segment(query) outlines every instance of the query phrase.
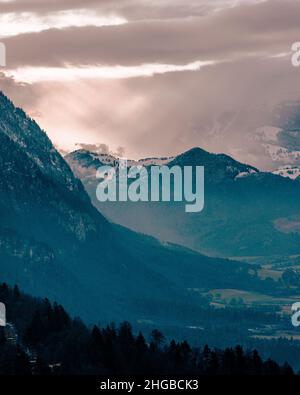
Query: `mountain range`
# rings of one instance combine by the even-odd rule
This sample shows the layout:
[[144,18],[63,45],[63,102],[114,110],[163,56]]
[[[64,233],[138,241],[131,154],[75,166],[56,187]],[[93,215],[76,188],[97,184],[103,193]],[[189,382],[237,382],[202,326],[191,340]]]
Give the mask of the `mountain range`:
[[[78,150],[69,154],[65,158],[76,175],[81,179],[95,206],[108,220],[128,227],[133,230],[154,236],[164,241],[176,243],[211,256],[234,257],[280,255],[298,254],[300,250],[299,220],[300,216],[300,185],[295,168],[280,170],[276,172],[263,172],[254,167],[237,161],[228,155],[210,153],[197,147],[171,158],[164,158],[163,164],[170,166],[205,166],[205,209],[199,213],[185,213],[182,202],[99,202],[96,197],[96,188],[99,181],[95,175],[98,167],[107,163],[102,155],[84,150]],[[152,158],[151,160],[129,161],[128,164],[144,164],[149,171],[151,166],[162,163],[162,158]],[[110,164],[116,163],[117,158],[110,158]]]
[[[64,304],[71,313],[89,321],[130,320],[134,323],[141,319],[179,323],[194,323],[198,307],[206,302],[199,294],[189,289],[231,288],[238,284],[246,289],[258,289],[264,286],[264,282],[252,275],[249,265],[224,259],[210,258],[183,247],[169,243],[163,243],[151,237],[142,235],[112,223],[94,207],[80,180],[75,176],[67,163],[56,150],[44,131],[20,109],[16,107],[4,94],[0,94],[0,252],[1,281],[19,285],[27,292],[33,295],[43,295]],[[232,168],[225,173],[232,182],[240,168]],[[220,155],[220,161],[225,164],[236,165],[230,158]],[[191,158],[198,157],[199,150],[190,151]],[[187,159],[185,155],[173,160],[178,161]],[[239,164],[244,172],[249,168]],[[225,176],[220,169],[219,178]]]

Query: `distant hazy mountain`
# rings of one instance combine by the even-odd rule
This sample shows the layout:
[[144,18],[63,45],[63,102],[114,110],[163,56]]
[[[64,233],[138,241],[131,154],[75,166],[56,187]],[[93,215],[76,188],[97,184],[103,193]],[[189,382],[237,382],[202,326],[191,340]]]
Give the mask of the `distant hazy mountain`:
[[281,167],[290,165],[292,166],[296,166],[300,165],[300,101],[287,101],[279,104],[271,109],[269,125],[257,128],[254,138],[263,150],[263,155],[268,159],[272,161],[268,168]]
[[[90,167],[90,169],[96,169],[100,166],[107,165],[116,166],[118,163],[118,158],[110,154],[107,154],[92,152],[85,149],[79,149],[65,156],[65,159],[70,163],[74,163],[75,171],[79,171],[78,165],[80,164],[84,173],[86,173]],[[169,163],[176,158],[174,157],[162,157],[156,158],[155,156],[151,158],[145,158],[138,160],[127,160],[128,166],[135,166],[140,165],[144,166],[157,165],[164,165]]]
[[297,179],[300,180],[300,166],[288,166],[290,165],[282,167],[272,172],[274,173],[273,174],[279,175],[283,177],[287,177],[292,179],[295,180]]
[[300,165],[300,101],[288,101],[278,102],[274,97],[274,101],[269,98],[268,103],[253,103],[245,107],[241,106],[233,110],[222,112],[211,109],[210,113],[196,124],[194,129],[190,130],[188,126],[183,133],[185,141],[190,141],[193,146],[197,140],[202,147],[213,147],[214,151],[219,152],[225,152],[239,160],[244,161],[264,170],[273,171],[280,167],[288,165]]
[[[93,206],[80,181],[76,179],[68,165],[55,149],[46,135],[33,120],[1,94],[0,101],[0,267],[1,281],[20,284],[26,292],[47,296],[65,304],[70,311],[86,319],[101,320],[142,319],[152,318],[156,323],[159,319],[174,323],[183,320],[193,322],[198,304],[204,302],[197,293],[191,293],[188,289],[233,287],[238,283],[240,287],[255,288],[262,286],[262,282],[250,275],[248,265],[219,259],[212,259],[175,245],[164,245],[152,238],[140,235],[109,223]],[[83,168],[93,167],[95,158],[91,155],[82,162]]]
[[[224,154],[212,154],[197,147],[168,161],[167,166],[201,165],[205,167],[205,207],[203,212],[192,214],[185,213],[182,203],[100,203],[96,198],[95,192],[98,181],[95,177],[95,172],[100,163],[95,160],[95,155],[83,150],[69,154],[66,158],[73,170],[81,179],[90,195],[95,206],[110,220],[127,226],[137,231],[142,232],[189,247],[207,254],[223,256],[247,256],[300,253],[299,221],[300,215],[300,184],[292,179],[265,172],[261,172],[254,167],[239,162]],[[283,219],[289,226],[281,227]]]

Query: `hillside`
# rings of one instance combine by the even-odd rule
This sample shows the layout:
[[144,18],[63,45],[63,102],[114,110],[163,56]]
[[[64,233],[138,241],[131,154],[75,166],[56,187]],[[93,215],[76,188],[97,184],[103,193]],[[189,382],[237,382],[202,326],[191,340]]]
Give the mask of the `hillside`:
[[[228,257],[286,255],[298,254],[300,250],[300,235],[298,226],[300,214],[300,185],[298,181],[276,174],[260,171],[254,167],[237,161],[227,155],[210,153],[200,148],[194,148],[177,156],[165,164],[169,167],[176,166],[204,166],[205,182],[205,205],[204,210],[198,213],[185,214],[184,203],[176,202],[98,202],[95,191],[98,183],[96,176],[96,169],[102,164],[97,159],[97,155],[93,155],[93,161],[90,160],[92,154],[86,151],[76,151],[66,156],[68,162],[77,176],[81,179],[95,206],[110,220],[139,232],[145,233],[156,237],[162,240],[180,244],[206,254],[214,256]],[[282,222],[289,223],[288,227],[279,227]],[[151,169],[152,164],[146,167]]]
[[30,297],[21,293],[17,287],[10,288],[5,284],[0,284],[0,300],[6,303],[8,315],[8,327],[0,327],[0,376],[5,375],[91,375],[131,375],[144,374],[173,376],[178,375],[246,375],[267,374],[290,375],[294,372],[286,362],[282,367],[270,359],[263,361],[256,350],[252,351],[244,351],[242,347],[229,348],[225,350],[217,349],[210,349],[207,345],[203,348],[192,348],[186,341],[178,342],[174,340],[168,341],[160,331],[154,329],[147,340],[141,332],[134,334],[130,325],[127,321],[116,327],[114,324],[105,327],[93,326],[91,330],[78,319],[72,319],[62,306],[50,303],[48,299],[39,299]]
[[[75,178],[68,165],[55,149],[45,133],[21,110],[15,107],[5,96],[0,95],[0,211],[2,220],[0,226],[0,260],[2,279],[10,283],[16,283],[32,295],[45,295],[64,304],[69,311],[87,320],[97,321],[99,317],[104,321],[129,319],[135,321],[150,317],[156,322],[163,320],[179,324],[182,311],[190,311],[190,316],[183,319],[192,322],[195,318],[194,310],[198,305],[206,302],[203,298],[187,290],[196,287],[233,287],[238,283],[246,288],[264,288],[265,282],[251,275],[249,265],[210,258],[173,245],[164,246],[158,241],[112,225],[93,206],[80,181]],[[162,304],[166,306],[164,312],[158,309]]]

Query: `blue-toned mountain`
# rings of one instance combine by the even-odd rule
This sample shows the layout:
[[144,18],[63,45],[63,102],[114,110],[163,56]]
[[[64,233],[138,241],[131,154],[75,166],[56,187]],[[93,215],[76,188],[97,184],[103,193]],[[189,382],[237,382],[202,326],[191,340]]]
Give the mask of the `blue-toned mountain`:
[[194,322],[198,305],[206,302],[198,294],[188,291],[194,288],[205,289],[231,287],[237,284],[249,289],[263,287],[263,282],[252,276],[248,265],[220,259],[212,259],[173,244],[164,245],[150,237],[146,237],[110,223],[92,204],[80,181],[74,176],[69,166],[56,150],[47,136],[23,111],[15,107],[4,95],[0,95],[0,264],[1,280],[12,284],[17,283],[27,292],[36,295],[45,295],[66,305],[71,312],[89,320],[115,320],[130,319],[134,322],[141,318],[156,321],[162,320],[174,323],[182,321]]
[[276,174],[260,171],[254,167],[237,161],[226,154],[214,154],[196,147],[169,160],[165,164],[170,167],[176,165],[181,167],[188,166],[205,166],[205,206],[203,212],[186,214],[183,203],[175,202],[142,202],[138,203],[124,202],[110,202],[100,203],[96,198],[95,192],[98,181],[95,176],[97,166],[90,166],[86,158],[93,154],[94,162],[98,155],[87,152],[76,152],[69,154],[66,158],[73,170],[81,179],[90,195],[95,206],[112,221],[128,227],[134,230],[152,235],[166,241],[177,243],[209,255],[228,256],[245,256],[298,254],[300,250],[299,220],[300,216],[300,181]]

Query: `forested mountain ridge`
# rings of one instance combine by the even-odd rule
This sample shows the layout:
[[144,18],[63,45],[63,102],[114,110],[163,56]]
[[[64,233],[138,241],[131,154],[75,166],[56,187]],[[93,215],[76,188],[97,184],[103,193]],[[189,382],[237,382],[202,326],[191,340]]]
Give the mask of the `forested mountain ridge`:
[[98,326],[87,327],[78,319],[72,319],[60,305],[50,303],[48,299],[39,299],[28,296],[20,292],[17,286],[11,288],[4,284],[0,284],[0,300],[5,303],[7,311],[8,326],[0,328],[0,375],[53,375],[88,374],[96,375],[121,374],[134,375],[141,374],[162,375],[245,375],[292,375],[294,370],[286,363],[282,367],[270,359],[263,361],[256,350],[252,351],[244,351],[242,347],[228,348],[224,350],[218,349],[212,349],[207,346],[203,348],[193,348],[186,342],[167,341],[163,334],[157,330],[152,331],[150,336],[147,340],[142,333],[134,334],[129,323],[124,322],[118,326],[111,324],[102,328]]
[[[213,259],[173,245],[165,246],[153,239],[113,226],[94,208],[80,181],[74,177],[68,165],[56,150],[46,135],[33,120],[1,94],[0,99],[0,210],[1,217],[0,232],[0,258],[1,274],[6,282],[19,284],[25,291],[35,295],[45,295],[65,305],[71,313],[78,314],[87,320],[97,320],[99,316],[107,320],[129,320],[147,319],[150,315],[157,323],[161,318],[174,322],[180,320],[181,312],[204,302],[200,296],[191,293],[187,289],[201,286],[218,287],[233,287],[237,282],[248,287],[261,287],[266,283],[252,276],[249,265],[218,259]],[[168,305],[168,316],[157,313],[156,306]],[[192,313],[191,322],[195,319]]]
[[[177,165],[183,170],[185,166],[204,166],[205,190],[205,202],[203,211],[189,214],[185,212],[185,202],[99,202],[96,197],[96,189],[99,181],[96,177],[96,171],[99,166],[106,164],[104,156],[84,150],[74,151],[65,157],[75,174],[81,179],[95,206],[110,220],[138,232],[148,234],[163,240],[186,246],[207,255],[225,257],[288,255],[299,254],[300,238],[299,228],[300,208],[300,181],[268,172],[261,171],[250,165],[242,163],[227,155],[210,153],[197,146],[165,162],[164,165],[170,168]],[[155,160],[150,164],[146,162],[148,173],[155,164]],[[110,156],[110,165],[115,161]],[[138,164],[143,165],[142,159]],[[132,161],[128,161],[129,166]]]

